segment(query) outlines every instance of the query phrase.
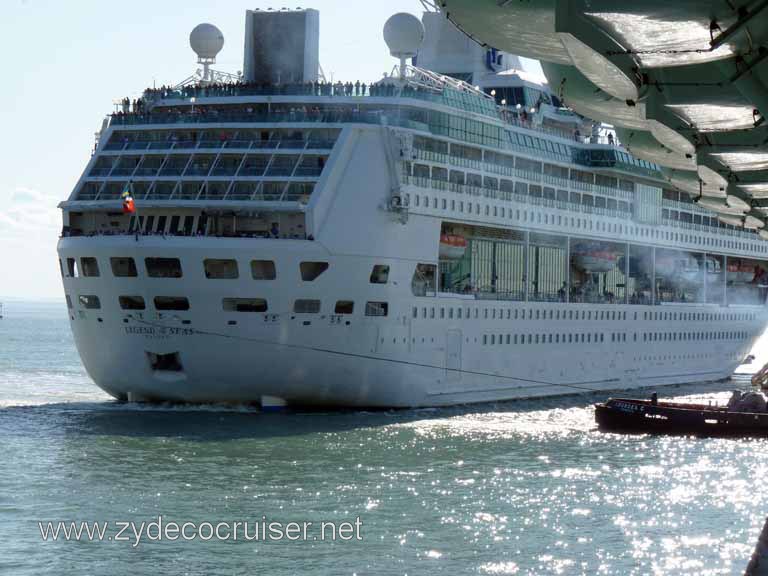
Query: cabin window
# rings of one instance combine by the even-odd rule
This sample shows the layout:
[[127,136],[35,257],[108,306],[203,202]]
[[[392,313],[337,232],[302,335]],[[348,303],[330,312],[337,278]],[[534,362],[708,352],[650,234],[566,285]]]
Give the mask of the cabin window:
[[205,259],[204,262],[205,276],[209,279],[237,279],[239,276],[238,265],[236,260],[232,259]]
[[[352,301],[341,300],[336,302],[335,309],[335,314],[353,314],[354,308],[354,302]],[[416,317],[418,312],[416,307],[414,310],[414,317]],[[426,309],[425,311],[425,317],[426,315]]]
[[414,273],[412,280],[412,293],[416,296],[425,296],[429,293],[434,293],[436,290],[436,266],[432,264],[417,264]]
[[137,270],[134,259],[129,257],[110,257],[110,262],[113,274],[116,277],[137,277]]
[[382,317],[388,315],[388,302],[374,302],[370,301],[366,303],[365,316],[378,316]]
[[224,311],[233,312],[257,312],[262,313],[268,310],[267,302],[265,299],[257,298],[224,298],[222,301],[222,307]]
[[98,263],[97,259],[93,257],[81,257],[81,269],[83,277],[99,277],[100,275]]
[[276,277],[276,271],[274,262],[265,260],[253,260],[251,263],[251,270],[253,279],[258,280],[274,280]]
[[308,299],[297,299],[294,304],[294,312],[304,314],[316,314],[320,312],[321,305],[320,300]]
[[158,296],[154,298],[155,309],[163,311],[184,311],[189,310],[190,306],[187,298],[183,297],[162,296]]
[[145,258],[145,264],[148,276],[156,278],[182,278],[182,270],[179,258]]
[[375,284],[386,284],[388,281],[388,277],[390,268],[389,265],[382,265],[378,264],[374,266],[370,276],[370,283]]
[[146,308],[144,298],[140,296],[119,296],[119,304],[122,310],[143,310]]
[[98,296],[92,295],[79,295],[78,299],[81,306],[87,309],[100,309],[101,307],[100,300]]
[[189,215],[184,217],[183,231],[184,235],[191,236],[194,228],[194,216]]
[[80,276],[78,268],[76,258],[67,258],[67,272],[69,277],[73,278],[77,278]]
[[329,264],[326,262],[300,262],[300,271],[302,280],[308,282],[313,281],[329,268]]

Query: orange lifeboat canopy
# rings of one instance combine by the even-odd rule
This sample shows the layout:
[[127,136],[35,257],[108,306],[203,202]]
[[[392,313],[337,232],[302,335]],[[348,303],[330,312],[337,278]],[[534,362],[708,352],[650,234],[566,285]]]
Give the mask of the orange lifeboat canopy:
[[466,252],[467,242],[463,236],[446,234],[441,234],[440,238],[439,255],[440,259],[461,259]]

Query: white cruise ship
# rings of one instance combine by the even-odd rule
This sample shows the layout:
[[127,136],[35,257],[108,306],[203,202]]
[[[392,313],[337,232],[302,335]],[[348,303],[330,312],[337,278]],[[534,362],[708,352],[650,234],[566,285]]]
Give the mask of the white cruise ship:
[[[385,38],[401,62],[393,74],[370,86],[283,75],[275,80],[232,79],[208,69],[222,41],[214,27],[200,26],[191,37],[205,70],[177,87],[153,89],[106,120],[91,158],[69,199],[61,203],[64,224],[58,252],[73,334],[84,365],[96,384],[118,399],[140,401],[224,402],[347,407],[402,407],[433,406],[726,379],[749,352],[766,325],[768,244],[756,231],[743,228],[744,217],[711,212],[669,183],[656,165],[635,158],[581,118],[560,108],[556,98],[521,72],[514,57],[468,45],[464,60],[446,58],[464,39],[435,14],[426,15],[426,40],[412,67],[404,59],[416,53],[423,29],[416,19],[396,14],[385,27]],[[124,213],[123,191],[131,193],[136,211]],[[261,69],[247,63],[246,72],[256,79]],[[313,11],[301,11],[311,24]]]

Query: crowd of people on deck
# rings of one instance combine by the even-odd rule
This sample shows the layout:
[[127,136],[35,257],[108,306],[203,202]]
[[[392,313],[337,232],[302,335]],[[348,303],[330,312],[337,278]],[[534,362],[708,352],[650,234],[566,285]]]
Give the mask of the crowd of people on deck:
[[144,98],[140,98],[132,100],[128,97],[124,97],[120,102],[119,111],[118,113],[126,114],[133,113],[143,113],[147,111],[146,105],[147,103]]
[[[350,97],[354,96],[389,97],[393,96],[423,98],[439,97],[434,89],[410,84],[402,84],[393,77],[377,83],[353,82],[328,82],[324,81],[283,83],[253,82],[203,83],[188,84],[184,86],[163,86],[145,89],[142,97],[136,99],[124,98],[114,116],[119,117],[152,113],[152,108],[164,100],[191,100],[192,110],[173,110],[178,114],[190,111],[198,115],[215,114],[220,112],[215,108],[195,103],[194,99],[202,97],[208,98],[269,95],[324,96]],[[520,109],[510,107],[502,109],[502,118],[507,122],[529,129],[533,128],[547,132],[560,133],[560,129],[533,125],[533,114],[524,107]],[[571,135],[575,141],[582,142],[582,135],[577,127]],[[613,135],[609,133],[609,144],[614,145]],[[244,108],[241,112],[251,112],[254,110]],[[305,105],[304,112],[308,110]]]
[[144,98],[148,100],[156,100],[203,97],[222,97],[260,95],[296,95],[319,96],[392,96],[400,94],[401,90],[406,93],[420,90],[409,85],[401,86],[395,82],[373,83],[369,85],[359,81],[353,82],[330,82],[320,81],[297,83],[275,83],[253,82],[190,84],[180,87],[162,86],[158,88],[147,88],[144,92]]
[[[118,118],[153,113],[152,108],[164,100],[190,99],[201,97],[230,97],[256,95],[295,95],[318,96],[383,96],[422,97],[426,93],[434,95],[434,91],[426,88],[404,85],[394,82],[387,82],[368,85],[364,82],[318,82],[274,84],[249,82],[210,84],[191,84],[180,87],[162,86],[158,88],[147,88],[142,97],[132,100],[126,97],[122,99],[114,116]],[[219,110],[208,105],[196,104],[193,100],[191,110],[182,109],[174,110],[175,113],[192,112],[198,115],[218,114]],[[294,112],[310,113],[312,109],[305,106],[296,108]],[[253,112],[253,108],[243,107],[239,112]],[[277,108],[272,113],[281,111]]]

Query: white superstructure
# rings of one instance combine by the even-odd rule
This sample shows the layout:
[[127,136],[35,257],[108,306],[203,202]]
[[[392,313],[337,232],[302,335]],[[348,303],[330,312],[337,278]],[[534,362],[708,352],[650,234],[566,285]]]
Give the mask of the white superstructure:
[[[199,83],[147,91],[138,105],[111,116],[72,196],[62,204],[64,228],[58,251],[73,333],[83,363],[96,384],[117,398],[156,401],[284,402],[288,404],[383,407],[431,406],[727,378],[765,328],[768,243],[753,232],[733,228],[664,181],[656,165],[633,158],[620,147],[591,142],[580,118],[561,110],[545,88],[520,92],[526,99],[519,109],[462,81],[420,68],[403,66],[375,85]],[[124,215],[120,196],[127,188],[135,199],[136,213]]]

